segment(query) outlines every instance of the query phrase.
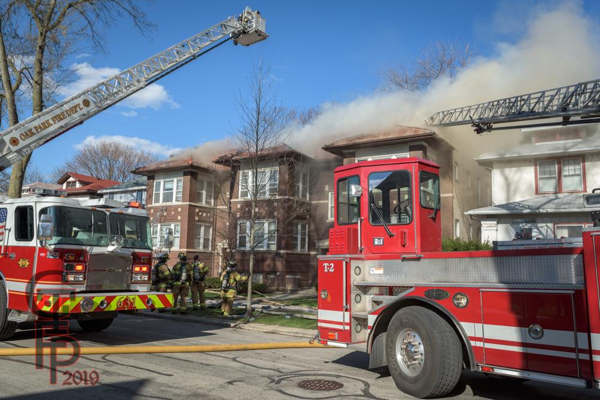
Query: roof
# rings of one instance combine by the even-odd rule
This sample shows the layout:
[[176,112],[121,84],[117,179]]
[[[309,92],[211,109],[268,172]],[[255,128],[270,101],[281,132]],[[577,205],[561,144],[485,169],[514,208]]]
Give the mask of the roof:
[[494,215],[529,214],[563,213],[588,212],[600,209],[600,205],[596,207],[584,207],[584,198],[585,194],[579,193],[572,194],[553,194],[536,197],[529,199],[470,210],[465,214],[476,216]]
[[544,142],[535,144],[530,141],[509,146],[496,150],[485,153],[474,159],[480,163],[487,163],[492,161],[508,159],[528,158],[538,156],[547,156],[574,153],[583,153],[600,151],[600,135],[595,135],[585,139],[554,142]]
[[98,193],[108,193],[129,191],[143,189],[145,190],[147,186],[147,176],[141,176],[133,180],[115,185],[104,189],[98,190]]
[[434,139],[444,141],[438,134],[431,130],[422,128],[401,126],[389,131],[377,133],[356,135],[341,139],[325,144],[322,148],[324,150],[337,155],[343,157],[343,150],[358,148],[384,146],[396,144],[412,142],[417,140]]
[[68,180],[71,177],[75,179],[80,182],[86,183],[90,183],[94,182],[98,180],[99,179],[91,176],[80,174],[72,172],[65,172],[57,182],[58,184],[62,184]]
[[67,192],[67,196],[73,194],[96,193],[100,190],[120,184],[120,182],[109,180],[97,180],[96,182],[77,188],[68,188],[63,190]]
[[196,161],[190,157],[185,158],[171,158],[163,161],[159,161],[145,166],[140,167],[132,171],[134,173],[140,175],[152,175],[153,173],[165,171],[184,169],[194,169],[207,170],[208,168],[207,166]]
[[345,171],[366,166],[373,166],[394,165],[403,164],[418,163],[429,166],[434,168],[439,169],[439,167],[436,163],[417,157],[403,157],[403,158],[362,161],[350,164],[342,165],[336,168],[334,172],[338,172]]
[[229,165],[236,161],[242,161],[245,159],[256,156],[261,157],[282,157],[288,155],[295,156],[312,160],[314,159],[298,151],[286,144],[280,145],[264,149],[255,154],[247,151],[236,151],[220,156],[212,162],[221,165]]

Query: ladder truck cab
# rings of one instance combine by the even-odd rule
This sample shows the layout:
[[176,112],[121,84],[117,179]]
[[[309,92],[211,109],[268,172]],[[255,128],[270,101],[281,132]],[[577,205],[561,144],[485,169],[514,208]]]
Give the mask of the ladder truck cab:
[[77,321],[83,330],[98,331],[107,328],[120,311],[133,311],[170,307],[172,303],[172,294],[151,292],[152,248],[148,212],[139,208],[139,203],[126,204],[110,199],[83,200],[58,197],[61,193],[53,190],[38,190],[44,194],[5,201],[0,207],[0,339],[6,339],[13,334],[18,323],[36,320],[40,318],[69,316]]
[[[352,344],[364,344],[370,356],[370,369],[387,367],[399,389],[418,398],[442,397],[455,387],[464,368],[482,372],[495,377],[542,381],[579,387],[600,387],[600,283],[599,279],[600,227],[589,228],[584,231],[582,242],[540,241],[528,246],[500,246],[501,250],[445,253],[441,251],[441,223],[439,166],[418,157],[360,162],[339,167],[334,171],[335,193],[335,223],[329,234],[329,254],[319,257],[318,291],[319,295],[318,328],[320,343],[345,347]],[[600,194],[588,194],[585,200],[594,204]]]

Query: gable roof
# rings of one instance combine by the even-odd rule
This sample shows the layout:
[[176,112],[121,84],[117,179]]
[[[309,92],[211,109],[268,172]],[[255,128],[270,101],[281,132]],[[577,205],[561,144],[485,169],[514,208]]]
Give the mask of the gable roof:
[[94,177],[77,173],[71,172],[65,172],[59,179],[57,182],[58,184],[62,184],[68,180],[71,177],[80,182],[85,183],[90,183],[98,181],[99,179]]
[[145,166],[140,167],[132,171],[134,173],[140,175],[152,175],[153,173],[167,171],[185,169],[208,170],[207,166],[198,162],[189,157],[185,158],[171,158],[166,160],[155,162]]

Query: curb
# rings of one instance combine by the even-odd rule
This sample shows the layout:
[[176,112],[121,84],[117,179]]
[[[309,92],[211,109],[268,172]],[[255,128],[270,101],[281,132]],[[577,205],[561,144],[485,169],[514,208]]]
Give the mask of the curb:
[[315,337],[316,331],[305,329],[285,327],[255,323],[247,324],[242,324],[238,326],[234,326],[240,321],[226,322],[228,321],[220,321],[213,318],[209,318],[196,316],[166,315],[164,313],[160,314],[156,312],[141,312],[134,315],[150,318],[169,320],[180,322],[195,323],[229,328],[267,333],[307,338],[311,339]]

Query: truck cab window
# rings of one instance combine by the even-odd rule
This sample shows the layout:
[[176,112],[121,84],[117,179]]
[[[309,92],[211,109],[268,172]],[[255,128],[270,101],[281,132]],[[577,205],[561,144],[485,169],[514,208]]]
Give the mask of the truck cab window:
[[15,209],[15,239],[18,241],[29,241],[33,240],[34,236],[34,214],[32,206],[20,206]]
[[439,179],[438,175],[429,172],[423,171],[419,175],[420,191],[420,203],[422,207],[430,209],[440,209],[440,200]]
[[395,224],[409,224],[412,220],[412,206],[411,193],[410,172],[403,170],[398,171],[376,172],[369,175],[369,182],[370,222],[372,225]]
[[360,181],[358,176],[353,176],[351,177],[345,178],[338,180],[337,188],[338,224],[342,225],[347,224],[352,224],[357,223],[360,214],[358,198],[350,195],[350,187],[353,185],[359,185]]

